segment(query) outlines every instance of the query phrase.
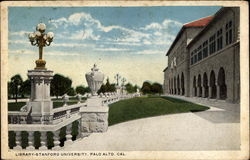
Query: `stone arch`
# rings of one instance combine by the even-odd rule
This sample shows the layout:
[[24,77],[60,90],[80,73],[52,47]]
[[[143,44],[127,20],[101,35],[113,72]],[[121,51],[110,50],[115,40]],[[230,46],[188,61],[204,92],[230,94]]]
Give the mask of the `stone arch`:
[[216,80],[214,71],[212,70],[210,74],[210,83],[209,84],[211,89],[211,93],[210,96],[211,94],[210,98],[216,98],[216,94],[217,96],[216,91]]
[[184,75],[182,71],[181,78],[181,88],[182,92],[181,92],[183,96],[185,93],[184,80]]
[[194,75],[193,82],[193,96],[197,96],[196,82],[196,77]]
[[174,90],[173,90],[174,88],[173,79],[172,77],[171,84],[172,82],[171,87],[172,85],[171,89],[172,91],[171,91],[173,95],[174,91],[173,93]]
[[227,87],[225,81],[225,72],[223,67],[222,67],[219,69],[217,81],[219,86],[219,98],[222,99],[226,99],[227,97]]
[[201,77],[201,76],[199,73],[198,78],[198,85],[197,86],[198,92],[197,96],[200,97],[202,97],[202,87],[201,80],[202,82]]
[[176,77],[174,77],[174,94],[176,94]]
[[171,94],[171,79],[169,79],[169,85],[168,89],[170,94]]
[[177,94],[180,95],[180,79],[178,74],[177,79]]
[[208,86],[208,80],[206,72],[203,74],[203,84],[204,92],[204,96],[205,98],[208,97],[208,91],[209,93]]

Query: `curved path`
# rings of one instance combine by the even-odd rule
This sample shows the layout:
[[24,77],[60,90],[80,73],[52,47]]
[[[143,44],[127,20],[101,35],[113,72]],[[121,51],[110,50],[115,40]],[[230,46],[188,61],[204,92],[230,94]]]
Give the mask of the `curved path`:
[[[208,110],[203,112],[175,114],[141,119],[126,122],[114,125],[109,127],[107,133],[93,133],[88,137],[76,141],[71,145],[63,147],[63,150],[72,151],[94,150],[105,151],[159,151],[163,150],[168,151],[183,150],[236,150],[240,148],[240,129],[239,116],[234,109],[227,110],[222,108],[212,107]],[[231,105],[232,108],[240,106]]]

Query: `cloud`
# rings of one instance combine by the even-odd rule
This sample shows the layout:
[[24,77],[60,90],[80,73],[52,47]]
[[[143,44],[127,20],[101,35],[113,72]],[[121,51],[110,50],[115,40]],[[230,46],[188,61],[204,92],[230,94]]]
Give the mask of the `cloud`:
[[28,36],[29,32],[30,33],[32,32],[24,31],[20,31],[18,32],[10,32],[10,35],[13,36]]
[[143,55],[150,55],[161,54],[165,51],[153,50],[144,50],[136,52],[135,51],[136,54]]
[[159,30],[162,29],[162,25],[158,23],[154,23],[156,22],[152,23],[148,25],[147,25],[144,27],[140,29],[147,30],[152,30],[150,29],[157,30],[155,29]]
[[[178,30],[176,30],[182,26],[180,22],[173,20],[169,19],[165,19],[161,22],[154,22],[147,24],[140,28],[128,28],[114,24],[114,25],[105,26],[99,20],[94,18],[91,14],[84,12],[79,12],[71,14],[67,17],[63,17],[48,21],[51,25],[57,28],[62,28],[61,33],[57,35],[58,40],[59,39],[70,41],[68,40],[74,40],[76,44],[72,43],[68,44],[64,43],[60,44],[54,44],[54,46],[71,47],[87,47],[87,45],[81,44],[85,41],[95,45],[103,45],[102,49],[101,47],[93,49],[99,51],[126,51],[129,49],[114,47],[114,45],[119,45],[130,46],[132,50],[136,47],[140,47],[145,46],[153,48],[157,46],[158,47],[169,46],[173,41]],[[157,52],[148,52],[141,51],[140,54],[152,54]]]
[[[51,55],[56,56],[54,55],[59,56],[73,56],[80,55],[80,53],[72,52],[68,53],[70,52],[55,51],[51,51],[44,53],[49,56],[53,56]],[[38,54],[38,51],[36,51],[24,49],[25,50],[9,50],[9,52],[8,52],[10,55],[15,54],[30,55],[34,55]]]
[[69,37],[69,39],[78,40],[86,40],[84,39],[90,40],[94,40],[96,41],[100,39],[100,36],[98,35],[94,35],[94,34],[92,29],[88,29],[86,30],[81,30],[74,33]]
[[126,48],[97,48],[94,50],[99,51],[130,51],[130,49]]
[[11,44],[25,44],[29,45],[30,44],[29,40],[9,40],[8,43]]
[[51,46],[60,47],[91,47],[96,46],[94,44],[90,44],[80,43],[54,43],[52,44],[51,45]]
[[47,54],[45,55],[52,56],[78,56],[82,54],[75,52],[69,52],[55,51],[50,51],[45,53]]

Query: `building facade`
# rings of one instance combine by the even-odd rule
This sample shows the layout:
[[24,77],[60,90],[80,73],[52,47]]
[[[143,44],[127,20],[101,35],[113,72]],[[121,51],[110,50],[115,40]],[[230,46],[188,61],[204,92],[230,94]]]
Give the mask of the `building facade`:
[[239,14],[240,12],[238,7],[223,7],[213,16],[206,17],[183,25],[183,26],[167,53],[168,59],[168,67],[164,71],[164,93],[168,94],[215,99],[225,100],[229,102],[239,102],[240,98],[240,79],[239,46],[240,42],[239,35]]

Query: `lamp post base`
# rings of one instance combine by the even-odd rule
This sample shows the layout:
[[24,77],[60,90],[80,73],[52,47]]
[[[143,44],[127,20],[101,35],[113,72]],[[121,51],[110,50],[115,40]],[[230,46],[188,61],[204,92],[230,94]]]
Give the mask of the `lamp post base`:
[[42,59],[38,59],[38,61],[37,59],[35,63],[36,63],[35,71],[36,70],[47,70],[45,67],[46,61]]

